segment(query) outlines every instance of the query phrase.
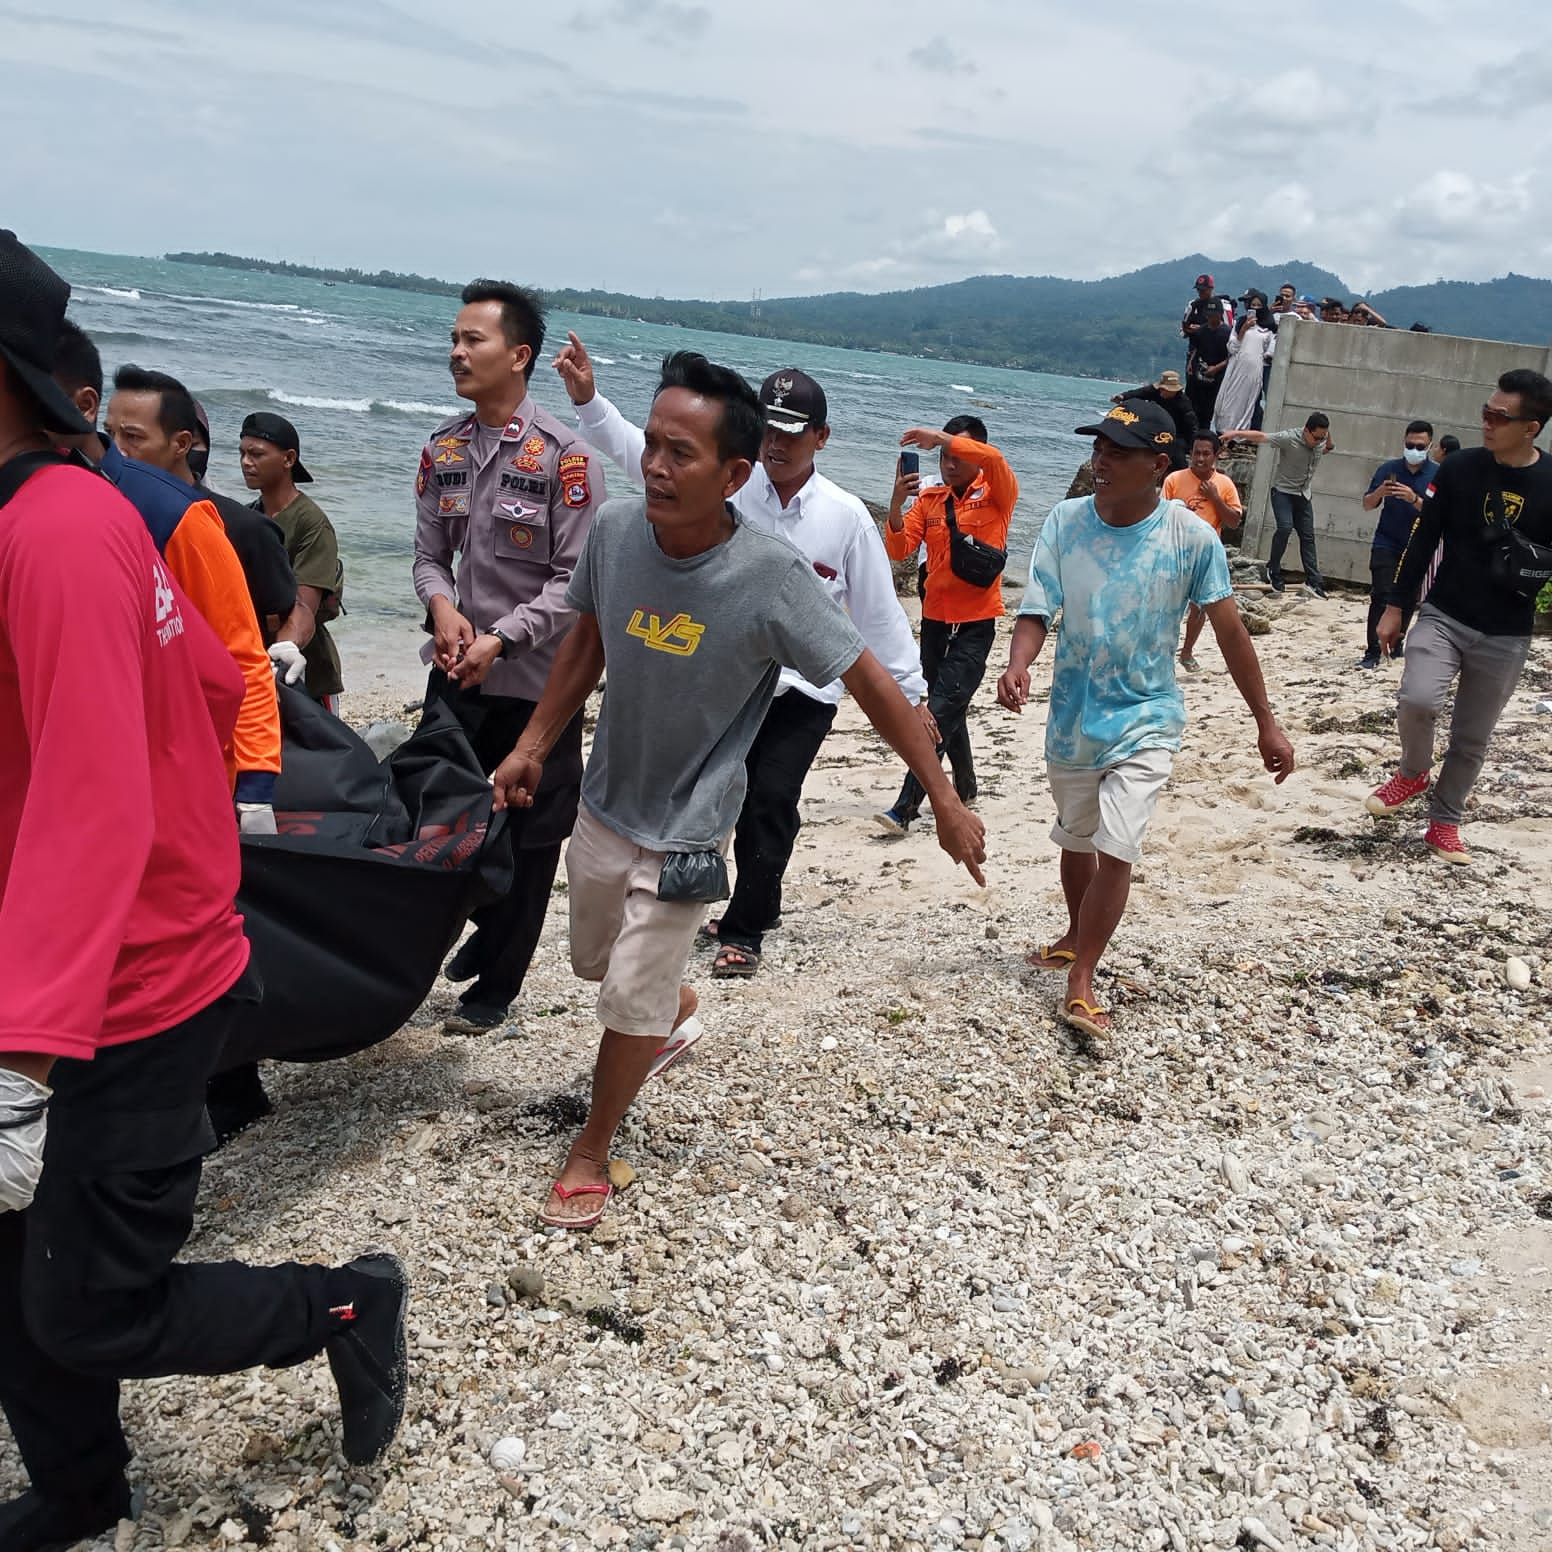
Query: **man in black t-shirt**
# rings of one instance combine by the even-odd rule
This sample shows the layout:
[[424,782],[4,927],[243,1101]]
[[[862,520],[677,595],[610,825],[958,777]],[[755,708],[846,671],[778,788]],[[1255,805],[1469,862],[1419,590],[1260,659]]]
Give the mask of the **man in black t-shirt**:
[[1204,324],[1193,336],[1187,363],[1187,393],[1198,427],[1208,427],[1212,425],[1219,390],[1229,357],[1230,326],[1226,323],[1222,305],[1216,301],[1206,310]]
[[1552,458],[1535,448],[1535,438],[1552,417],[1552,382],[1536,371],[1521,368],[1503,374],[1483,410],[1483,447],[1461,450],[1440,466],[1419,512],[1376,630],[1384,651],[1393,653],[1401,636],[1404,609],[1416,598],[1441,538],[1443,547],[1437,574],[1408,637],[1397,719],[1402,749],[1398,771],[1365,801],[1370,814],[1388,816],[1430,788],[1435,724],[1452,682],[1459,678],[1447,752],[1429,799],[1428,847],[1445,861],[1470,862],[1457,830],[1498,718],[1517,684],[1528,652],[1534,616],[1535,588],[1523,593],[1504,581],[1497,559],[1509,528],[1538,546],[1552,546]]

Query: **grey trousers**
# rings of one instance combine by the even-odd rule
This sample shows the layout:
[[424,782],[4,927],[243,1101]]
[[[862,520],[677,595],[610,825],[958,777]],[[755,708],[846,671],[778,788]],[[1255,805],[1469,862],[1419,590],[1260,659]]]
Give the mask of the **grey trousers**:
[[1490,737],[1519,680],[1530,647],[1530,637],[1487,635],[1469,628],[1429,604],[1422,605],[1406,641],[1405,664],[1399,691],[1397,721],[1401,744],[1401,774],[1414,778],[1433,766],[1435,726],[1452,681],[1459,677],[1448,745],[1439,776],[1429,791],[1429,818],[1444,823],[1459,824],[1471,790],[1481,770]]

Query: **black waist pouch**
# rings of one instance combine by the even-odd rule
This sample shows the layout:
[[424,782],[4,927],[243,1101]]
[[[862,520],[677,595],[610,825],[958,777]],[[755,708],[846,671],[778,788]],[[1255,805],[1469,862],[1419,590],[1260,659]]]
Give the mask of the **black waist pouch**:
[[715,902],[729,898],[731,893],[726,861],[720,850],[670,853],[666,855],[660,871],[657,898],[664,901],[695,902]]

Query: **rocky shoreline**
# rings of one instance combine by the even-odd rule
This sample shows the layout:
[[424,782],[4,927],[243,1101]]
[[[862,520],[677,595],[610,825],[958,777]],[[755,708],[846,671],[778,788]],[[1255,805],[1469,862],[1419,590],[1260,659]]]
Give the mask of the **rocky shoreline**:
[[[1302,768],[1280,789],[1259,770],[1246,718],[1208,635],[1186,692],[1192,721],[1100,990],[1120,1023],[1113,1056],[1101,1060],[1055,1022],[1059,981],[1026,968],[1022,954],[1060,925],[1037,705],[1019,722],[980,696],[973,723],[990,848],[985,892],[954,871],[926,830],[890,844],[870,824],[898,780],[890,757],[848,704],[815,769],[780,929],[754,982],[714,983],[695,965],[709,1038],[637,1104],[618,1145],[625,1188],[591,1237],[538,1231],[533,1216],[582,1108],[596,1036],[589,991],[570,976],[559,897],[522,1003],[502,1038],[460,1040],[438,1030],[454,990],[441,984],[409,1028],[378,1049],[338,1064],[270,1069],[277,1113],[209,1162],[191,1256],[331,1260],[377,1241],[411,1265],[414,1386],[402,1440],[377,1471],[344,1469],[327,1367],[126,1385],[124,1407],[146,1505],[104,1548],[243,1547],[352,1552],[373,1548],[1002,1549],[1523,1549],[1552,1545],[1552,1449],[1544,1382],[1552,1346],[1552,1152],[1547,1127],[1552,956],[1552,719],[1533,710],[1552,690],[1552,658],[1539,640],[1466,820],[1475,866],[1445,869],[1420,847],[1420,824],[1369,821],[1358,805],[1392,758],[1395,669],[1357,673],[1364,604],[1283,597],[1258,648]],[[348,697],[352,721],[399,715],[401,697]]]

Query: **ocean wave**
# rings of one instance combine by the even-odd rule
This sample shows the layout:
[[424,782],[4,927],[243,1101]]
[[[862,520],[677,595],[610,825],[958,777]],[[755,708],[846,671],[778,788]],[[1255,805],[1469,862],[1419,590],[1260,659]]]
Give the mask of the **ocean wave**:
[[972,385],[968,385],[955,383],[951,383],[947,386],[954,390],[969,393],[975,391]]
[[[275,388],[261,390],[270,401],[294,407],[359,414],[384,413],[444,419],[461,412],[459,407],[418,400],[409,400],[335,397],[294,393]],[[246,394],[254,390],[231,390],[238,394]]]
[[403,401],[388,399],[373,402],[373,408],[386,410],[409,415],[447,417],[459,412],[458,408],[419,401]]
[[591,358],[596,364],[610,366],[617,364],[615,358],[599,355],[593,355]]
[[358,399],[337,398],[299,394],[290,394],[282,390],[272,388],[266,390],[266,395],[271,401],[296,407],[363,413],[369,413],[373,402],[370,398]]
[[184,302],[215,306],[222,306],[248,310],[275,311],[289,313],[309,313],[318,316],[312,309],[303,308],[299,304],[266,302],[187,294],[169,293],[166,299]]
[[637,361],[644,359],[643,353],[633,352],[628,352],[629,359]]
[[139,289],[107,286],[76,286],[76,290],[120,299],[135,300],[142,300]]

